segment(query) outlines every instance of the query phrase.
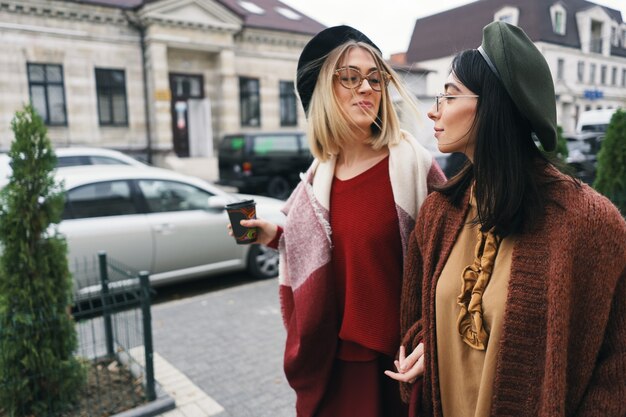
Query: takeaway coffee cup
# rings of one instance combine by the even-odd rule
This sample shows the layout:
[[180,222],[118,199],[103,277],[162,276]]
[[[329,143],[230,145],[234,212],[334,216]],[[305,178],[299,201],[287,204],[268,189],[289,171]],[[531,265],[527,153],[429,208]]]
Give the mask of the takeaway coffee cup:
[[232,228],[233,234],[236,240],[237,244],[248,244],[256,241],[257,237],[257,228],[255,227],[251,228],[245,227],[240,224],[240,220],[256,219],[255,200],[246,200],[226,205],[225,206],[229,216]]

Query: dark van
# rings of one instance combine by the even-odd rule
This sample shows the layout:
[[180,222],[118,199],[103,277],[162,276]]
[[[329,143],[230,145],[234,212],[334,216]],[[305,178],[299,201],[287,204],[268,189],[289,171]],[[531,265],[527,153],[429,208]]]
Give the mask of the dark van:
[[220,144],[218,153],[219,173],[220,178],[218,184],[236,187],[241,192],[268,195],[275,198],[286,199],[289,195],[299,180],[299,174],[306,171],[313,159],[310,153],[305,133],[299,132],[292,133],[282,132],[276,133],[264,132],[225,135]]

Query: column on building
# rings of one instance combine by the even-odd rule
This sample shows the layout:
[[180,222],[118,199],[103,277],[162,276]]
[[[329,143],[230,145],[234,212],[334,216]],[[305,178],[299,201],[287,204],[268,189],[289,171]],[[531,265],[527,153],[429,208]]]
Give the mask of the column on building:
[[239,100],[239,90],[238,79],[235,67],[235,52],[231,49],[224,49],[219,52],[218,68],[220,81],[219,103],[218,108],[219,114],[218,118],[219,122],[219,136],[214,139],[219,141],[224,134],[236,132],[240,129]]
[[152,137],[152,147],[155,152],[164,152],[172,149],[172,142],[171,97],[168,74],[168,68],[167,45],[162,43],[149,41],[146,48],[146,60],[148,84],[149,110],[149,119]]

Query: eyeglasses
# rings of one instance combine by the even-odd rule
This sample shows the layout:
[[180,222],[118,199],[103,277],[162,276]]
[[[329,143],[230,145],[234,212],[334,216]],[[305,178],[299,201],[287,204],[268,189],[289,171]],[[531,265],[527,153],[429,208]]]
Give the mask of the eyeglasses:
[[343,87],[349,89],[356,89],[360,87],[364,79],[367,79],[369,86],[375,91],[380,92],[383,84],[387,85],[390,79],[390,75],[384,71],[373,70],[365,76],[357,69],[345,67],[336,70],[334,74]]
[[451,100],[458,98],[477,98],[480,96],[478,95],[456,95],[441,93],[440,93],[435,96],[435,101],[436,111],[439,112],[442,99]]

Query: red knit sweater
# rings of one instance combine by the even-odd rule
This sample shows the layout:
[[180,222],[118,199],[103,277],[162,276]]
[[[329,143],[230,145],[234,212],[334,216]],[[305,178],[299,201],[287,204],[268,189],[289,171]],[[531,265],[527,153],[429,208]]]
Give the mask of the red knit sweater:
[[344,181],[333,178],[330,200],[330,222],[332,231],[332,270],[336,284],[340,319],[339,345],[338,358],[345,360],[357,361],[374,359],[381,352],[393,357],[399,342],[399,304],[402,275],[402,249],[398,222],[389,175],[388,157],[358,176]]

